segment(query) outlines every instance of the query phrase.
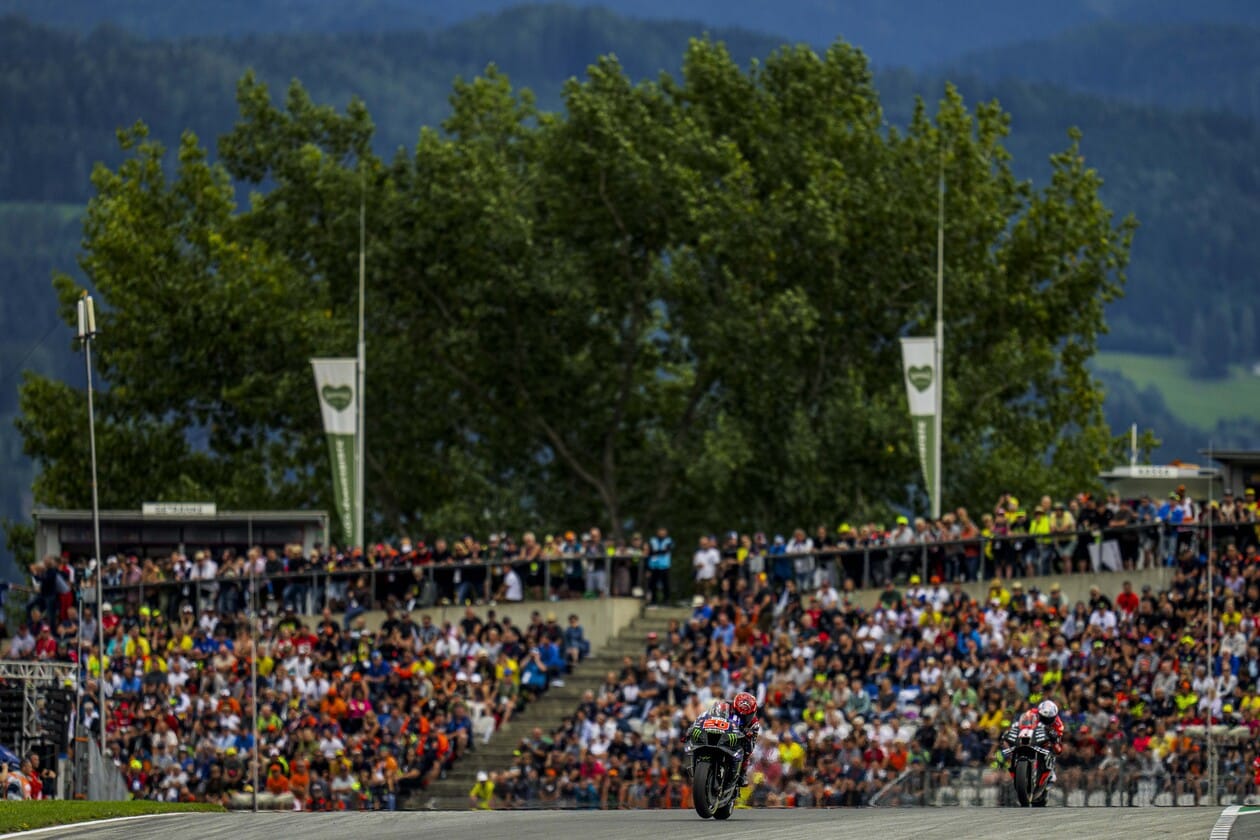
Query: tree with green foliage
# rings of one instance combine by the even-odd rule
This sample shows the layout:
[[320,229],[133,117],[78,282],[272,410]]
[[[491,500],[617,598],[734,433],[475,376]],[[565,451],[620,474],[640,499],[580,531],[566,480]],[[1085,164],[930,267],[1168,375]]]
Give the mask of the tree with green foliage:
[[[667,520],[675,530],[827,521],[923,500],[905,407],[897,337],[928,332],[933,316],[937,182],[946,180],[945,504],[988,498],[1003,488],[1062,494],[1091,484],[1113,450],[1097,384],[1085,367],[1103,327],[1103,306],[1121,293],[1133,222],[1114,220],[1072,136],[1044,189],[1015,178],[1004,145],[1009,119],[995,102],[971,108],[949,87],[932,117],[922,101],[904,132],[887,127],[866,59],[843,42],[824,52],[788,47],[745,70],[718,43],[692,41],[679,76],[635,84],[612,57],[565,85],[563,112],[546,114],[496,70],[456,85],[444,131],[423,130],[413,153],[382,161],[371,152],[372,122],[360,102],[341,113],[315,103],[295,82],[282,106],[250,75],[239,86],[240,120],[220,142],[221,165],[211,165],[194,137],[184,136],[173,175],[139,126],[123,136],[129,157],[115,170],[98,167],[87,215],[83,267],[101,297],[101,485],[106,505],[197,495],[228,504],[328,504],[331,495],[307,357],[353,351],[359,202],[368,215],[368,512],[375,533],[598,522],[615,532]],[[35,492],[46,504],[79,505],[87,491],[78,396],[69,387],[31,377],[23,387],[21,430],[42,472]],[[78,292],[64,277],[57,284],[68,321]],[[233,179],[255,189],[247,210],[233,203]]]

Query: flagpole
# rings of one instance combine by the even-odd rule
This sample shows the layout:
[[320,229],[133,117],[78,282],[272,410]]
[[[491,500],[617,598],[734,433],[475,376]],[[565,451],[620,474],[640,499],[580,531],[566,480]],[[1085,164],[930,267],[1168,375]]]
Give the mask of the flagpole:
[[944,383],[943,370],[943,351],[944,339],[943,316],[943,258],[944,236],[944,207],[945,185],[942,146],[939,156],[938,194],[937,267],[937,302],[935,344],[935,376],[937,384],[935,393],[934,432],[935,437],[933,481],[931,491],[932,518],[938,520],[941,514],[941,454],[943,447],[942,424]]
[[[1213,550],[1213,520],[1212,505],[1214,501],[1214,477],[1208,477],[1207,541],[1207,613],[1206,646],[1207,673],[1212,691],[1212,697],[1209,702],[1206,732],[1206,745],[1209,795],[1214,806],[1217,802],[1217,766],[1213,733],[1214,719],[1213,708],[1217,698],[1218,684],[1213,665],[1213,635],[1214,631],[1213,600],[1214,589],[1213,580],[1214,573]],[[1210,440],[1208,450],[1209,464],[1213,459],[1213,451],[1214,441]]]
[[105,564],[101,548],[99,505],[94,412],[91,343],[97,334],[93,298],[85,293],[77,303],[78,334],[85,352],[89,422],[94,547],[96,564],[96,599],[98,650],[98,711],[100,719],[100,745],[102,758],[107,756],[106,736],[105,639],[103,624],[104,587],[103,578]]
[[360,221],[358,339],[356,365],[357,372],[356,403],[356,492],[355,535],[366,556],[366,543],[364,534],[365,462],[365,380],[366,358],[365,320],[365,180],[361,171],[361,184]]
[[252,535],[252,514],[247,519],[248,537],[246,554],[249,562],[249,604],[248,613],[250,621],[251,651],[251,715],[253,731],[252,809],[255,814],[259,809],[258,801],[261,754],[260,731],[258,716],[258,684],[259,624],[256,589],[256,559],[252,553],[253,544]]

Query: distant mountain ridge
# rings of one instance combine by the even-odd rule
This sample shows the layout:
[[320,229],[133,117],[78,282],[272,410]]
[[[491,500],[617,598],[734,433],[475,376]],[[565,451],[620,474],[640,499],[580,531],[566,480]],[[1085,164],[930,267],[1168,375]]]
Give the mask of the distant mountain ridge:
[[[1048,38],[1067,30],[1104,21],[1124,23],[1172,23],[1189,21],[1260,25],[1260,5],[1249,0],[1050,0],[949,0],[783,0],[773,3],[755,0],[571,0],[566,5],[578,7],[604,7],[624,17],[659,20],[697,20],[710,27],[736,27],[776,33],[789,39],[823,46],[839,36],[865,50],[879,66],[929,67],[965,54],[1022,41]],[[279,0],[217,0],[213,3],[193,0],[0,0],[0,15],[10,11],[51,26],[84,33],[106,23],[146,37],[233,36],[260,34],[387,32],[442,27],[520,5],[518,0]]]
[[421,126],[438,124],[446,115],[453,79],[478,75],[492,62],[508,72],[516,86],[533,88],[543,108],[559,108],[562,81],[582,74],[601,54],[616,54],[632,78],[654,78],[663,70],[676,71],[690,37],[707,33],[723,42],[741,64],[766,55],[783,43],[783,38],[737,29],[707,28],[697,22],[631,21],[600,8],[526,6],[491,17],[479,17],[445,29],[382,33],[275,35],[152,41],[114,29],[99,29],[85,35],[49,28],[16,17],[0,21],[0,51],[21,73],[0,74],[0,105],[6,114],[22,114],[22,120],[0,120],[0,148],[14,151],[0,157],[0,201],[83,201],[90,195],[89,174],[95,161],[118,161],[115,130],[143,119],[156,137],[172,144],[184,130],[192,130],[209,146],[236,121],[235,82],[251,67],[281,96],[291,79],[297,78],[319,101],[342,109],[353,95],[365,100],[376,123],[379,153],[412,148]]
[[[0,516],[19,517],[29,499],[31,469],[12,424],[19,363],[78,382],[83,362],[71,354],[68,329],[47,333],[57,306],[48,280],[53,269],[73,272],[79,236],[73,213],[92,194],[88,176],[97,160],[114,166],[120,158],[114,130],[142,118],[169,145],[188,128],[209,148],[236,120],[234,85],[247,66],[254,67],[279,99],[290,79],[298,77],[318,102],[342,108],[355,93],[365,100],[378,128],[378,150],[411,152],[419,129],[445,117],[453,77],[475,75],[493,60],[519,85],[533,88],[544,108],[558,107],[561,84],[606,52],[615,52],[636,79],[676,70],[688,38],[706,32],[727,43],[741,63],[766,54],[787,39],[822,44],[843,33],[884,66],[875,76],[890,125],[904,123],[917,93],[935,102],[947,77],[957,82],[969,102],[996,97],[1013,116],[1011,148],[1019,174],[1044,179],[1048,153],[1065,148],[1070,125],[1084,130],[1083,153],[1104,177],[1103,197],[1114,210],[1139,216],[1127,297],[1107,310],[1113,330],[1106,346],[1148,353],[1198,345],[1238,361],[1260,356],[1259,302],[1253,303],[1260,247],[1254,232],[1260,212],[1260,123],[1246,117],[1245,86],[1224,84],[1230,66],[1253,68],[1260,3],[1069,0],[1061,4],[1031,4],[1023,50],[983,50],[1003,32],[1024,32],[996,21],[955,41],[952,54],[929,46],[950,35],[949,27],[932,31],[946,5],[964,19],[1008,3],[984,0],[948,4],[892,0],[845,34],[837,23],[858,18],[859,0],[785,2],[698,2],[681,10],[696,22],[639,19],[681,11],[656,0],[608,3],[638,17],[628,18],[590,4],[520,7],[489,16],[475,16],[510,4],[494,0],[445,5],[427,0],[365,0],[347,5],[320,0],[209,4],[187,0],[0,0],[0,14],[28,10],[40,20],[56,17],[54,29],[14,17],[0,18],[0,231],[0,476]],[[1124,19],[1139,5],[1151,21],[1177,21],[1182,11],[1252,22],[1252,28],[1164,24],[1110,29],[1097,18]],[[1164,60],[1166,99],[1145,80],[1144,43],[1174,55],[1201,55],[1202,65]],[[267,19],[280,31],[301,24],[305,34],[243,34],[225,29]],[[913,66],[952,67],[924,72],[888,67],[888,57],[919,48]],[[771,35],[715,23],[739,17],[746,28],[779,13]],[[1096,75],[1050,72],[1066,56],[1096,69]],[[157,38],[161,29],[189,28],[204,24],[197,37]],[[344,29],[351,11],[376,10],[353,32]],[[1211,39],[1223,32],[1231,49],[1212,49]],[[1129,393],[1123,411],[1147,405]],[[1076,27],[1054,38],[1062,18]],[[1179,428],[1178,446],[1193,437]],[[409,30],[387,25],[408,20]]]
[[1136,26],[1107,22],[1065,32],[1050,39],[1024,42],[967,55],[947,63],[948,71],[994,81],[1011,78],[1029,82],[1044,82],[1095,94],[1162,106],[1225,111],[1260,121],[1260,26],[1189,23]]

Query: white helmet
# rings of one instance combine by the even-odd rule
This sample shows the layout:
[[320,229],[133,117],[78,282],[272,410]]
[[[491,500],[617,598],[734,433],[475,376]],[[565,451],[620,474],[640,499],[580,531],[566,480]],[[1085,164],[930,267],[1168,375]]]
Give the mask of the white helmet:
[[1059,713],[1059,708],[1055,702],[1051,700],[1044,700],[1039,705],[1037,709],[1039,717],[1044,721],[1050,721],[1056,718]]

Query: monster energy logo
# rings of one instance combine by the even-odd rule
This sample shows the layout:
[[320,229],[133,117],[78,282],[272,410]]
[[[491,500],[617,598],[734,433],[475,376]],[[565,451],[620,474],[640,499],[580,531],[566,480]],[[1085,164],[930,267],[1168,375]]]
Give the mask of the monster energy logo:
[[691,739],[696,742],[699,742],[702,738],[702,732],[697,728],[691,730]]
[[738,740],[738,734],[734,732],[730,732],[728,734],[729,744],[733,745],[737,744]]

